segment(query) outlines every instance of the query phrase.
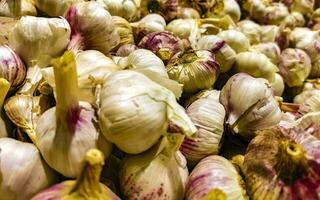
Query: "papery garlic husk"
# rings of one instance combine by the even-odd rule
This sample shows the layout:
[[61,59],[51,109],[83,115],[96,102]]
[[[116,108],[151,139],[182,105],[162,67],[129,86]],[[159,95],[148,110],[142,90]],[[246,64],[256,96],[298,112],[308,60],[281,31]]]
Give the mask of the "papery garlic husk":
[[178,37],[176,37],[173,33],[166,31],[162,32],[156,32],[150,33],[143,37],[138,46],[141,48],[147,49],[153,52],[154,53],[162,60],[166,63],[170,60],[172,56],[178,52],[183,50],[186,49],[189,44]]
[[24,82],[26,75],[26,68],[24,64],[20,58],[10,47],[6,45],[2,45],[1,47],[0,45],[0,77],[5,79],[9,81],[12,89],[14,89],[19,86]]
[[20,0],[18,1],[3,1],[1,2],[0,11],[0,16],[13,17],[18,17],[28,15],[34,16],[38,14],[37,13],[34,3],[34,0]]
[[178,52],[174,57],[172,57],[167,66],[167,72],[171,80],[175,80],[181,84],[183,84],[183,91],[187,93],[193,93],[203,89],[207,89],[212,87],[218,76],[220,72],[220,68],[218,63],[215,60],[210,51],[202,50],[189,50],[185,51]]
[[144,199],[175,200],[182,200],[184,196],[185,187],[188,176],[188,169],[186,165],[187,163],[183,155],[177,150],[183,139],[182,135],[169,135],[170,139],[163,138],[161,143],[156,145],[146,152],[138,155],[126,156],[122,162],[122,166],[120,170],[120,188],[125,199],[131,200],[135,199],[140,200]]
[[297,12],[291,12],[284,20],[282,23],[284,26],[292,28],[299,27],[303,27],[305,25],[305,21],[304,17],[301,13]]
[[249,74],[254,77],[259,78],[264,78],[268,80],[270,82],[274,82],[275,78],[275,73],[279,71],[278,70],[277,66],[271,62],[269,58],[264,54],[256,51],[249,51],[245,52],[242,52],[236,55],[235,60],[235,66],[234,68],[236,72],[244,72]]
[[285,86],[284,81],[281,75],[277,73],[275,73],[275,77],[274,81],[270,83],[270,85],[273,91],[274,96],[282,96]]
[[248,38],[242,33],[240,31],[232,30],[225,30],[216,35],[221,38],[237,53],[243,52],[248,50],[250,46],[250,42]]
[[253,200],[258,199],[281,199],[285,200],[302,199],[307,199],[314,200],[319,199],[319,186],[320,174],[319,169],[320,165],[319,154],[320,141],[311,135],[305,133],[301,130],[294,130],[284,131],[278,128],[263,131],[250,142],[245,155],[242,169],[244,174],[248,193]]
[[133,32],[131,26],[129,22],[123,18],[116,16],[112,16],[113,21],[116,29],[120,37],[120,41],[118,45],[113,50],[113,51],[116,50],[123,45],[128,44],[134,44],[134,39]]
[[289,87],[300,86],[301,86],[306,79],[309,75],[311,70],[311,61],[309,56],[302,50],[300,49],[288,48],[284,50],[283,50],[280,57],[279,65],[280,73],[282,76],[284,80]]
[[140,1],[136,0],[97,0],[97,2],[102,4],[105,8],[111,15],[116,16],[122,17],[129,21],[131,21],[139,19],[140,15],[139,11],[140,5]]
[[[104,80],[107,76],[114,72],[121,70],[120,66],[117,65],[111,58],[107,57],[102,53],[98,51],[94,50],[88,50],[84,51],[80,51],[76,56],[76,62],[78,82],[78,86],[80,91],[79,94],[79,100],[89,102],[97,108],[97,100],[99,100],[99,91]],[[49,67],[41,70],[41,71],[44,78],[48,83],[52,87],[56,90],[56,87],[54,73],[54,67]]]
[[178,10],[178,4],[179,4],[178,0],[145,0],[141,1],[141,11],[143,15],[146,15],[150,13],[155,13],[159,14],[164,17],[164,18],[166,21],[170,21],[175,18],[176,18]]
[[71,5],[75,5],[77,3],[83,2],[83,0],[34,0],[37,7],[37,8],[50,16],[56,17],[61,16],[63,16],[65,12]]
[[213,196],[209,198],[212,190],[217,189],[225,194],[225,198],[220,198],[222,199],[235,200],[243,200],[248,199],[245,188],[244,182],[234,166],[228,160],[221,156],[216,155],[212,155],[207,157],[200,161],[190,174],[186,188],[185,200],[211,199],[221,199]]
[[254,78],[244,73],[239,73],[232,76],[221,90],[220,97],[220,103],[224,105],[227,115],[226,122],[230,127],[232,131],[240,135],[246,139],[251,139],[255,135],[254,132],[260,130],[276,125],[281,120],[281,112],[275,99],[273,96],[273,92],[266,79],[260,78]]
[[9,43],[8,40],[8,36],[15,25],[19,20],[15,18],[9,17],[0,17],[0,31],[1,29],[0,36],[0,45],[4,45]]
[[127,70],[116,72],[107,77],[101,92],[101,103],[99,117],[100,127],[104,135],[108,140],[117,145],[119,149],[127,153],[133,154],[137,154],[145,151],[157,142],[162,135],[165,135],[170,124],[175,126],[183,133],[191,137],[196,133],[196,129],[182,107],[176,102],[174,94],[167,89],[154,82],[141,73]]
[[66,177],[74,178],[79,176],[81,171],[82,160],[88,150],[92,148],[100,148],[107,157],[110,153],[112,147],[110,143],[105,140],[99,132],[93,107],[87,102],[79,102],[79,92],[76,68],[76,64],[74,56],[72,52],[68,51],[61,57],[53,61],[56,88],[56,106],[48,110],[41,115],[37,122],[36,133],[36,144],[47,163],[50,166]]
[[80,50],[97,50],[107,55],[112,49],[118,45],[120,41],[120,37],[118,33],[112,17],[109,12],[102,7],[102,5],[96,2],[82,2],[84,3],[79,3],[70,7],[69,8],[64,15],[70,24],[72,29],[71,41],[69,45],[69,49]]
[[219,104],[219,100],[215,100],[211,98],[202,97],[191,104],[186,110],[188,115],[198,130],[194,139],[185,138],[185,139],[180,148],[180,150],[187,159],[190,164],[195,164],[203,158],[209,155],[213,155],[218,154],[220,149],[222,136],[224,131],[224,127],[225,111],[223,105]]
[[262,53],[267,56],[272,63],[276,65],[278,64],[280,57],[281,51],[279,47],[276,43],[272,42],[269,42],[265,43],[260,43],[256,45],[250,47],[250,50],[256,51]]
[[249,40],[251,45],[252,45],[260,43],[261,30],[261,26],[258,24],[250,20],[244,19],[246,20],[241,20],[241,21],[237,23],[237,30],[243,33]]
[[104,156],[102,152],[97,149],[91,149],[84,155],[83,159],[84,161],[80,176],[75,180],[68,180],[50,187],[36,195],[30,200],[48,200],[52,199],[71,200],[120,200],[120,198],[115,194],[107,187],[103,184],[99,182],[100,176],[104,162]]
[[10,88],[10,84],[6,79],[2,78],[0,78],[0,131],[0,138],[5,137],[6,137],[10,136],[11,130],[12,132],[10,125],[7,121],[7,117],[3,111],[2,111],[5,100]]
[[126,57],[130,55],[130,53],[131,53],[139,48],[135,45],[133,44],[124,44],[126,45],[122,45],[121,48],[120,46],[116,53],[116,55],[122,57]]
[[139,42],[143,37],[149,33],[165,31],[166,27],[166,22],[164,18],[160,15],[156,14],[149,14],[145,16],[142,19],[137,22],[131,23],[131,24],[136,41],[138,41]]
[[290,2],[290,7],[289,7],[291,12],[296,12],[300,13],[304,15],[312,13],[314,9],[315,0],[294,0]]
[[200,15],[198,11],[193,8],[187,7],[178,7],[177,18],[187,19],[188,18],[196,19],[200,19]]
[[1,160],[0,165],[1,174],[0,193],[1,199],[10,200],[29,200],[33,195],[55,183],[57,180],[57,175],[43,160],[37,148],[33,144],[21,142],[10,138],[0,138],[0,146],[1,150],[0,157]]
[[235,61],[236,54],[235,52],[224,40],[217,36],[213,35],[208,35],[200,38],[197,43],[196,48],[196,49],[201,50],[206,50],[211,51],[214,55],[215,60],[219,63],[221,73],[223,73],[229,71],[233,65]]

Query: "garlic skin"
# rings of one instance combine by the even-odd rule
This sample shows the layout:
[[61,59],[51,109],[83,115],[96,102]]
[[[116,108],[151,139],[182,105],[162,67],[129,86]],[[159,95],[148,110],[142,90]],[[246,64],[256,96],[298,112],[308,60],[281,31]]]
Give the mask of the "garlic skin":
[[71,180],[60,183],[46,189],[35,196],[30,200],[50,200],[54,199],[59,200],[95,200],[120,200],[120,198],[115,194],[107,187],[103,184],[99,182],[100,176],[104,162],[104,156],[102,152],[97,149],[90,149],[85,155],[83,159],[84,163],[81,173],[77,180]]
[[193,8],[187,7],[178,7],[177,18],[187,19],[189,18],[196,19],[200,19],[200,15],[198,11]]
[[37,12],[33,0],[22,0],[18,1],[5,1],[1,2],[0,12],[0,16],[12,17],[16,17],[28,15],[33,16],[37,15]]
[[257,44],[260,43],[261,27],[260,25],[250,20],[243,20],[237,23],[237,30],[243,33],[249,40],[251,45]]
[[306,79],[309,75],[311,70],[311,62],[310,58],[303,50],[299,49],[288,48],[284,50],[281,53],[279,65],[280,73],[282,76],[284,80],[289,87],[300,86],[301,86]]
[[66,48],[70,40],[70,36],[71,32],[70,26],[67,21],[63,18],[47,18],[28,16],[23,16],[15,26],[9,36],[9,42],[14,51],[18,54],[28,67],[36,65],[40,67],[45,67],[49,65],[51,61],[51,59],[61,55]]
[[[100,148],[107,157],[111,152],[112,147],[110,143],[105,140],[100,134],[96,124],[95,111],[89,103],[85,102],[79,102],[79,92],[74,54],[68,50],[62,57],[58,58],[53,61],[56,87],[56,106],[48,110],[41,115],[37,122],[36,133],[36,144],[47,163],[50,166],[66,177],[73,178],[80,176],[82,160],[87,151],[92,148]],[[68,80],[64,78],[68,76]]]
[[[231,128],[232,131],[240,135],[246,139],[251,139],[254,135],[255,131],[264,129],[278,124],[281,119],[281,112],[275,99],[273,96],[273,91],[268,85],[267,80],[260,78],[254,78],[249,75],[243,73],[239,73],[232,76],[221,90],[220,97],[220,102],[224,107],[227,113],[226,122]],[[249,91],[244,94],[243,91]]]
[[141,1],[141,11],[143,15],[146,15],[150,13],[157,13],[164,17],[164,18],[166,21],[170,21],[175,18],[176,18],[178,10],[178,6],[179,2],[178,0],[143,0],[145,1]]
[[187,93],[191,93],[196,92],[203,89],[207,89],[212,87],[218,76],[220,72],[220,68],[218,63],[214,59],[210,51],[202,50],[195,50],[197,51],[190,50],[182,51],[173,56],[168,63],[167,68],[167,72],[170,78],[171,79],[175,80],[183,85],[183,91]]
[[65,17],[71,25],[72,31],[72,37],[71,41],[69,45],[69,49],[80,50],[97,50],[107,55],[112,49],[118,45],[120,41],[120,37],[115,26],[114,22],[110,13],[103,8],[100,3],[94,2],[83,2],[70,7],[66,12]]
[[63,16],[66,10],[72,5],[74,5],[78,3],[83,2],[83,0],[35,0],[35,4],[39,10],[40,10],[52,17],[56,17]]
[[250,42],[248,38],[242,33],[240,31],[232,30],[226,30],[217,34],[217,36],[221,38],[237,53],[243,52],[248,50],[250,46]]
[[266,56],[262,53],[261,53],[254,51],[246,51],[248,52],[243,52],[239,53],[236,55],[234,68],[236,72],[244,72],[249,74],[257,78],[264,78],[268,80],[270,82],[274,82],[275,78],[275,74],[278,70],[277,66],[270,61],[267,56]]
[[[122,162],[122,166],[120,170],[120,187],[125,199],[131,200],[135,199],[140,200],[144,199],[173,200],[183,200],[185,188],[188,176],[188,169],[186,165],[187,163],[184,157],[177,149],[180,144],[168,144],[161,148],[161,143],[155,146],[150,150],[144,153],[137,155],[126,156]],[[161,142],[168,139],[164,138]]]
[[19,86],[24,82],[26,75],[26,68],[24,64],[17,54],[8,46],[7,45],[3,45],[1,46],[0,47],[0,77],[5,79],[9,81],[12,89],[14,89]]
[[244,183],[241,177],[235,168],[228,160],[221,156],[215,155],[211,155],[201,160],[193,170],[188,178],[188,182],[186,188],[185,200],[192,200],[205,199],[209,197],[210,193],[213,189],[217,189],[221,191],[226,197],[221,199],[236,200],[243,200],[247,199],[245,188],[243,186]]
[[198,41],[196,47],[196,49],[201,50],[206,50],[211,51],[214,55],[215,60],[219,63],[221,73],[225,73],[231,69],[235,61],[236,54],[235,52],[224,40],[217,36],[213,35],[205,35],[207,36],[202,36]]
[[306,199],[315,200],[319,198],[319,183],[320,175],[318,170],[320,165],[319,156],[319,140],[310,135],[305,133],[301,130],[290,130],[286,131],[279,128],[275,128],[270,130],[266,130],[261,133],[250,142],[245,155],[242,170],[244,174],[247,186],[247,190],[249,195],[253,200],[258,199],[282,199],[286,200],[297,199]]
[[250,50],[255,51],[262,53],[267,56],[272,63],[276,65],[278,64],[280,57],[281,51],[279,47],[276,43],[272,42],[268,42],[266,43],[260,43],[256,45],[251,46],[250,49]]
[[57,174],[50,168],[46,164],[41,157],[39,151],[33,144],[21,142],[10,138],[0,138],[0,146],[1,150],[0,157],[1,161],[0,166],[1,175],[0,192],[1,199],[10,200],[28,200],[34,195],[38,192],[44,189],[53,184],[57,181]]
[[224,131],[224,127],[225,111],[223,105],[220,104],[218,100],[214,100],[210,98],[202,97],[191,104],[186,110],[187,113],[191,120],[198,129],[196,135],[195,139],[191,139],[185,138],[185,139],[180,148],[180,150],[190,163],[196,163],[206,156],[211,155],[218,154],[220,149],[222,136]]
[[123,45],[128,44],[134,44],[134,39],[133,32],[131,26],[129,22],[123,18],[116,16],[112,16],[113,21],[116,29],[120,37],[120,41],[118,45],[112,50],[114,51],[116,50]]
[[239,21],[241,17],[241,12],[240,7],[236,0],[223,0],[224,7],[223,8],[223,14],[228,15],[232,18],[235,23]]
[[285,88],[284,80],[283,79],[281,75],[277,73],[275,73],[275,77],[274,82],[271,82],[270,85],[273,91],[274,96],[282,96],[283,92]]
[[117,51],[116,55],[122,57],[126,57],[130,55],[130,53],[131,53],[139,48],[136,45],[132,44],[124,44],[126,45],[122,45]]
[[172,123],[183,133],[191,137],[196,131],[196,129],[182,107],[176,102],[174,94],[167,89],[159,85],[140,73],[128,70],[116,72],[107,77],[101,91],[101,101],[99,116],[100,127],[106,139],[117,145],[120,150],[130,154],[137,154],[145,151],[157,142],[161,136],[166,135],[169,124]]

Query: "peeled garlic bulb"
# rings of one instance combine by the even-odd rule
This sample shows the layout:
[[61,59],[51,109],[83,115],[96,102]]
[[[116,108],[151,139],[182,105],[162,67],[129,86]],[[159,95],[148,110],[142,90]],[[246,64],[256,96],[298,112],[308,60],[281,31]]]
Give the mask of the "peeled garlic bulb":
[[127,153],[134,154],[140,153],[148,149],[158,141],[160,137],[167,133],[167,129],[170,123],[174,124],[182,132],[189,136],[193,135],[196,130],[194,126],[182,107],[176,102],[174,94],[170,91],[154,82],[141,73],[125,70],[126,71],[115,72],[106,79],[101,92],[99,120],[101,129],[104,135],[108,140],[117,145],[118,148]]
[[1,174],[0,193],[1,199],[10,200],[29,200],[33,195],[55,183],[57,180],[57,174],[50,168],[47,165],[43,160],[37,148],[33,144],[21,142],[10,138],[0,138],[0,150],[1,148],[0,157],[0,168]]
[[232,30],[227,30],[223,31],[216,35],[218,36],[224,40],[233,50],[237,53],[243,52],[248,50],[250,46],[250,42],[248,38],[242,33],[240,31]]
[[35,0],[35,4],[40,10],[44,12],[50,16],[56,16],[54,17],[62,16],[68,8],[70,6],[80,2],[83,2],[83,0]]
[[[254,78],[249,75],[243,73],[239,73],[232,76],[224,86],[221,91],[220,96],[220,101],[224,106],[226,110],[227,115],[227,119],[226,123],[231,126],[231,130],[239,134],[245,138],[249,139],[253,137],[255,131],[260,130],[276,125],[280,121],[281,117],[281,112],[275,99],[273,95],[272,89],[268,85],[267,80],[260,78]],[[242,91],[247,91],[245,93]]]
[[262,27],[258,24],[250,20],[243,20],[239,22],[238,21],[237,26],[238,24],[237,29],[238,30],[244,34],[249,40],[251,45],[255,44],[260,43],[261,28]]
[[111,15],[116,15],[124,18],[130,21],[138,19],[139,15],[139,11],[140,5],[139,1],[135,0],[97,0],[97,2],[102,4],[108,12],[110,12]]

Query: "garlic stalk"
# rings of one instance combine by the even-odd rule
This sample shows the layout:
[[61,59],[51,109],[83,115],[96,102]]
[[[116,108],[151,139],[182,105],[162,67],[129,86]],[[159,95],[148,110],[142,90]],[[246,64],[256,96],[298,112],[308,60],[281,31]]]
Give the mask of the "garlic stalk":
[[129,22],[123,18],[116,16],[112,16],[113,21],[116,29],[118,33],[120,38],[120,42],[119,42],[118,46],[116,46],[113,50],[113,51],[116,50],[123,45],[128,44],[134,44],[134,38],[132,29]]
[[[267,80],[260,78],[254,78],[249,75],[243,73],[239,73],[232,76],[221,90],[220,97],[220,103],[224,105],[227,115],[226,119],[227,119],[226,123],[230,126],[231,130],[236,133],[247,139],[251,139],[254,135],[255,131],[264,129],[278,124],[281,118],[281,112],[275,99],[272,90],[268,85]],[[249,91],[244,93],[243,91]]]
[[84,50],[88,49],[93,50],[97,50],[107,55],[112,49],[118,45],[120,41],[120,37],[118,33],[111,15],[102,6],[102,5],[96,2],[83,2],[70,7],[65,13],[65,17],[71,25],[72,33],[71,37],[71,41],[69,45],[69,49],[80,50]]
[[226,30],[217,34],[217,36],[221,38],[237,53],[243,52],[248,50],[250,46],[250,42],[248,38],[242,33],[240,31],[232,30]]
[[188,115],[194,124],[197,128],[197,133],[194,139],[185,138],[185,139],[180,148],[180,150],[190,163],[191,164],[195,164],[203,158],[210,155],[218,154],[220,149],[222,136],[223,135],[224,127],[225,111],[223,105],[220,104],[218,100],[211,99],[209,95],[209,98],[203,97],[193,102],[186,110]]
[[43,11],[44,12],[50,16],[56,17],[61,16],[63,16],[66,11],[71,5],[75,5],[76,3],[83,2],[83,0],[35,0],[35,4],[39,10]]
[[6,79],[2,78],[0,78],[0,127],[1,131],[0,132],[0,138],[4,137],[8,137],[10,133],[9,124],[6,122],[4,113],[2,111],[4,104],[5,99],[10,88],[10,84]]
[[237,23],[237,30],[241,32],[248,38],[251,45],[257,44],[260,43],[261,30],[261,26],[258,24],[250,20],[243,20]]
[[127,70],[116,72],[107,77],[101,92],[101,108],[99,113],[100,127],[104,135],[108,140],[117,145],[119,149],[127,153],[136,154],[143,152],[148,149],[158,141],[161,136],[166,135],[169,125],[173,125],[188,136],[192,136],[196,131],[196,129],[182,107],[176,102],[174,94],[170,91],[154,82],[141,73]]
[[96,127],[95,111],[89,103],[85,102],[79,102],[79,92],[76,67],[75,59],[73,53],[67,51],[62,57],[58,58],[53,61],[56,87],[56,107],[50,109],[43,113],[38,120],[36,130],[36,144],[47,163],[53,168],[65,176],[73,178],[80,176],[80,167],[82,164],[82,160],[87,151],[92,148],[98,148],[102,150],[107,157],[111,151],[111,144],[106,141],[99,133],[99,131]]
[[[188,182],[186,188],[186,200],[196,200],[201,199],[205,200],[214,199],[243,200],[248,199],[245,188],[244,183],[241,177],[234,166],[228,160],[223,157],[217,155],[213,155],[207,157],[200,161],[196,167],[193,170],[188,179]],[[224,198],[219,198],[216,196],[212,196],[211,191],[216,190],[223,194]]]
[[269,42],[265,43],[260,43],[256,45],[251,46],[250,49],[252,51],[256,51],[262,53],[268,57],[269,59],[273,64],[277,65],[280,59],[280,57],[281,51],[279,47],[276,43],[272,42]]
[[120,187],[125,199],[131,200],[136,199],[163,199],[174,200],[183,199],[184,195],[185,187],[188,175],[187,163],[184,157],[178,150],[179,146],[183,140],[183,136],[178,134],[174,134],[167,137],[163,138],[161,143],[157,144],[147,152],[137,155],[126,156],[122,162],[122,166],[120,170]]
[[7,1],[2,1],[0,5],[0,16],[13,17],[18,17],[28,15],[33,16],[37,15],[37,12],[33,0],[10,0],[12,1],[5,0]]
[[55,183],[57,180],[57,174],[50,168],[47,165],[43,160],[37,148],[33,144],[21,142],[10,138],[0,138],[0,150],[1,148],[0,157],[0,166],[1,174],[0,193],[1,199],[12,200],[29,200],[33,195]]
[[145,1],[141,1],[141,11],[143,15],[146,15],[150,13],[155,13],[159,14],[164,17],[165,20],[168,21],[172,20],[172,19],[176,18],[178,10],[178,0],[143,0]]
[[104,162],[104,156],[102,152],[96,149],[91,149],[83,156],[84,164],[82,168],[80,176],[75,180],[64,181],[64,182],[55,185],[41,192],[32,198],[31,200],[48,200],[52,199],[71,200],[120,200],[120,198],[115,194],[106,186],[99,182],[100,176]]
[[200,15],[198,11],[193,8],[187,7],[178,7],[177,18],[188,19],[186,18],[200,19]]
[[185,51],[182,51],[178,53],[173,57],[170,60],[167,66],[167,72],[170,78],[182,84],[183,84],[183,91],[187,93],[191,93],[196,92],[203,89],[207,89],[212,87],[217,78],[219,74],[220,70],[219,64],[215,61],[213,56],[212,56],[211,52],[204,50],[189,50]]

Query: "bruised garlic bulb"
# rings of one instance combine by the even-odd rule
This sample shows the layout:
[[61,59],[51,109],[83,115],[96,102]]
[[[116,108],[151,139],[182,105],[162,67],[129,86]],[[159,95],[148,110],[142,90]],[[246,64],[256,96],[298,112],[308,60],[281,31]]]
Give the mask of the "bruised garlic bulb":
[[199,50],[206,50],[211,51],[214,55],[215,60],[219,63],[221,73],[223,73],[229,71],[233,65],[235,61],[236,54],[235,52],[224,40],[217,36],[213,35],[208,35],[200,38],[197,43],[196,48]]
[[235,68],[234,68],[236,72],[244,72],[258,78],[264,78],[268,80],[270,82],[274,82],[275,76],[275,74],[278,70],[277,66],[270,61],[267,56],[266,56],[262,53],[261,53],[254,51],[249,51],[245,52],[238,53],[235,60]]
[[93,50],[97,50],[107,55],[112,49],[118,45],[120,41],[120,37],[118,33],[111,15],[100,4],[96,2],[83,2],[72,6],[65,12],[65,17],[71,25],[72,31],[71,41],[69,45],[69,49],[80,50],[88,49]]
[[224,125],[225,111],[223,105],[220,104],[218,100],[219,99],[215,100],[209,97],[210,98],[203,97],[195,101],[188,107],[186,111],[188,115],[198,130],[194,139],[185,138],[185,139],[180,148],[180,150],[190,163],[192,164],[196,163],[203,158],[209,155],[218,154],[221,145],[221,141],[224,129]]
[[126,156],[122,162],[122,166],[120,170],[120,187],[125,199],[131,200],[135,199],[140,200],[146,199],[173,200],[178,200],[183,199],[184,195],[185,187],[188,176],[188,169],[186,165],[187,163],[185,159],[178,149],[183,139],[182,135],[173,134],[168,136],[170,138],[163,138],[161,143],[156,145],[148,151],[138,155]]
[[220,70],[219,64],[215,61],[210,51],[202,50],[188,50],[177,53],[174,57],[173,56],[170,60],[167,66],[167,72],[170,78],[182,84],[183,84],[183,91],[187,93],[191,93],[196,92],[202,89],[207,89],[212,87],[217,78],[219,74]]
[[112,16],[113,21],[116,29],[118,33],[120,38],[120,42],[119,42],[118,46],[117,46],[112,50],[116,50],[123,45],[128,44],[134,44],[134,39],[133,32],[131,26],[129,22],[123,18],[116,16]]
[[256,45],[250,47],[250,50],[256,51],[262,53],[267,56],[272,63],[276,65],[278,64],[280,57],[281,51],[279,47],[276,43],[272,42],[269,42],[265,43],[260,43]]
[[243,33],[249,40],[251,45],[255,44],[260,43],[261,28],[262,27],[258,24],[250,20],[246,20],[248,19],[244,20],[243,20],[237,23],[237,30]]
[[292,87],[297,86],[301,86],[306,79],[309,75],[311,70],[311,61],[309,57],[304,51],[299,49],[288,48],[284,50],[283,50],[280,57],[279,67],[281,75],[288,86]]
[[85,102],[79,102],[79,93],[77,76],[75,59],[73,53],[67,51],[62,57],[58,58],[53,61],[56,89],[56,107],[50,109],[43,113],[38,120],[36,130],[36,144],[44,158],[49,165],[60,173],[67,177],[74,178],[79,176],[83,157],[89,149],[99,147],[107,157],[111,151],[111,144],[106,141],[99,133],[99,131],[96,127],[95,111],[89,103]]
[[225,30],[216,35],[221,38],[237,53],[243,52],[248,50],[250,46],[250,42],[248,38],[242,33],[240,31],[232,30]]
[[98,3],[100,3],[105,6],[105,9],[112,15],[116,15],[120,17],[122,17],[129,21],[135,20],[139,17],[139,13],[140,1],[136,0],[97,0]]
[[0,193],[1,199],[10,200],[29,200],[33,195],[55,183],[57,180],[57,174],[50,168],[47,165],[43,160],[37,148],[33,144],[21,142],[10,138],[0,138],[0,150],[1,148],[0,157],[0,168],[1,174]]
[[172,20],[172,19],[176,18],[178,10],[178,4],[179,4],[178,0],[144,0],[142,1],[141,2],[141,11],[143,15],[146,15],[150,13],[157,13],[164,17],[165,20],[168,21]]
[[[223,157],[217,155],[213,155],[207,157],[200,161],[189,176],[186,188],[186,200],[197,200],[201,199],[205,200],[214,199],[243,200],[247,199],[246,191],[244,186],[244,182],[234,166],[228,160]],[[223,194],[224,198],[219,198],[216,196],[220,193],[215,193],[216,195],[212,195],[212,190],[218,190]]]
[[83,0],[34,0],[36,5],[38,9],[44,12],[50,16],[56,17],[60,16],[64,16],[63,15],[65,12],[70,6],[80,2],[83,2]]
[[[281,117],[281,112],[275,99],[273,95],[272,89],[268,85],[267,80],[260,78],[254,78],[249,75],[243,73],[239,73],[232,76],[225,85],[222,89],[220,95],[220,101],[224,106],[226,110],[227,115],[226,119],[227,119],[226,123],[230,126],[231,130],[236,133],[247,139],[253,138],[255,131],[264,129],[276,125],[280,121]],[[245,93],[242,91],[247,91]]]
[[13,17],[25,16],[26,15],[35,16],[37,13],[34,3],[34,0],[21,0],[17,1],[14,0],[10,1],[3,1],[1,2],[0,11],[0,16]]
[[140,153],[148,149],[158,141],[161,136],[165,135],[170,124],[175,126],[182,132],[191,137],[196,131],[196,129],[182,107],[176,102],[174,94],[170,91],[154,82],[141,73],[126,70],[124,71],[116,72],[107,77],[102,88],[100,101],[101,103],[99,115],[99,120],[101,129],[104,135],[108,140],[117,145],[118,148],[127,153],[134,154]]

